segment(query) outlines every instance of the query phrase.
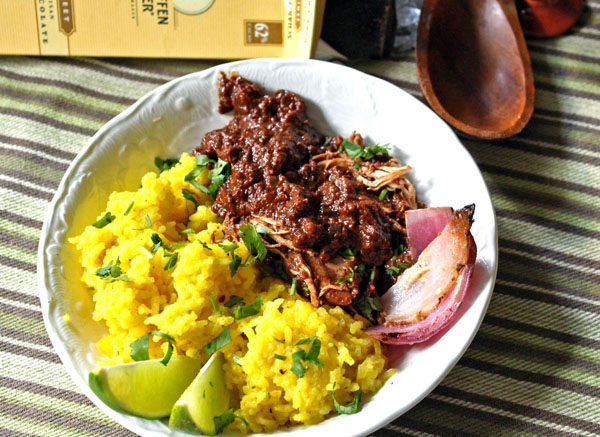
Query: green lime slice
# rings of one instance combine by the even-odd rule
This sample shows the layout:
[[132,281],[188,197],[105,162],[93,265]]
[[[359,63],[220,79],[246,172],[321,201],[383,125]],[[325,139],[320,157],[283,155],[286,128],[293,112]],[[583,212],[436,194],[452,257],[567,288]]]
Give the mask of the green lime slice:
[[99,398],[110,407],[118,411],[149,419],[156,419],[165,417],[169,415],[174,404],[198,373],[202,365],[202,361],[183,356],[176,356],[171,359],[165,367],[159,360],[150,360],[111,366],[101,368],[90,373],[88,379],[90,387]]
[[172,408],[169,427],[189,432],[198,432],[208,435],[215,435],[214,417],[222,414],[229,409],[230,393],[226,387],[223,367],[224,359],[222,353],[216,351],[202,368],[196,377]]

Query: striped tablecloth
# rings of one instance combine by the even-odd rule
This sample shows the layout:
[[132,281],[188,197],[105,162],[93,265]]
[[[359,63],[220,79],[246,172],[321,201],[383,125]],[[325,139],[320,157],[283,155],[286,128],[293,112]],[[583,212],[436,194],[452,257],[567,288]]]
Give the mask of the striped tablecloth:
[[[536,108],[531,122],[519,136],[496,142],[463,140],[480,167],[492,194],[499,227],[500,265],[494,295],[482,327],[464,357],[436,390],[416,407],[376,435],[600,435],[600,0],[588,1],[582,20],[566,37],[529,42],[536,82]],[[132,436],[92,405],[69,378],[46,336],[36,290],[36,249],[45,211],[70,161],[99,127],[147,92],[171,79],[215,64],[203,61],[84,59],[0,57],[0,436]],[[419,97],[413,53],[397,60],[352,62],[353,67],[384,78]]]

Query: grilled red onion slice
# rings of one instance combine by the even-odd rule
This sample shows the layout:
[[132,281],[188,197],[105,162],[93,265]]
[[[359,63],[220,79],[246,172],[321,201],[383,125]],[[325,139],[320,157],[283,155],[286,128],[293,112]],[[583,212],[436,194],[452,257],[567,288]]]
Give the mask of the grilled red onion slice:
[[453,213],[453,209],[449,207],[433,207],[423,209],[409,210],[405,212],[405,218],[408,241],[408,247],[411,253],[413,260],[417,260],[420,254],[444,228],[450,220]]
[[454,316],[465,295],[476,257],[476,246],[470,231],[474,209],[474,204],[455,212],[439,236],[435,237],[421,254],[416,264],[405,271],[381,299],[385,317],[385,324],[367,329],[368,333],[386,344],[411,344],[426,341],[446,326]]

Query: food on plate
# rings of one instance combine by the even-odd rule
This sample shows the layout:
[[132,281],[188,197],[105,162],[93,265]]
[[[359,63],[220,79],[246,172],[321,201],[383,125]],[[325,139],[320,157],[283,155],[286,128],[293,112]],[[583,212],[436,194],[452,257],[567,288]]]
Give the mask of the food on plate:
[[[93,290],[94,320],[105,323],[109,332],[96,343],[106,357],[89,377],[93,388],[111,406],[144,417],[163,417],[168,410],[172,428],[212,433],[227,429],[244,433],[272,431],[286,426],[317,423],[334,414],[353,414],[359,410],[361,399],[375,393],[392,374],[381,343],[410,344],[431,338],[455,316],[474,264],[476,249],[470,230],[475,206],[455,211],[449,208],[426,208],[417,201],[415,189],[404,175],[412,169],[389,156],[387,145],[366,146],[360,135],[326,137],[317,132],[306,117],[303,100],[287,90],[264,96],[255,84],[235,74],[219,76],[220,112],[233,111],[233,118],[225,127],[207,133],[191,156],[185,153],[178,158],[155,158],[159,172],[145,174],[137,191],[112,192],[105,210],[81,234],[70,239],[80,253],[83,282]],[[178,365],[184,359],[205,366],[169,392],[170,407],[149,408],[135,388],[147,389],[147,384],[132,381],[129,388],[116,390],[105,376],[112,374],[123,380],[128,365],[145,375]]]
[[[108,332],[96,345],[106,356],[99,366],[132,362],[132,343],[152,332],[160,332],[173,337],[174,357],[184,355],[204,362],[216,351],[223,352],[225,384],[231,395],[234,420],[226,429],[242,432],[266,432],[296,424],[313,424],[337,413],[332,394],[341,406],[350,405],[359,389],[365,399],[378,390],[392,373],[379,341],[364,332],[369,323],[361,316],[349,314],[340,307],[328,306],[315,307],[292,291],[292,283],[265,271],[258,261],[250,264],[248,257],[254,258],[245,243],[226,239],[220,219],[211,209],[213,199],[185,178],[198,167],[198,161],[185,153],[170,168],[163,162],[161,174],[150,172],[143,177],[141,187],[136,191],[111,193],[105,210],[97,218],[112,217],[95,226],[91,225],[71,240],[79,252],[83,269],[82,281],[94,291],[94,320],[106,324]],[[169,340],[162,336],[150,335],[145,349],[150,359],[163,359],[169,350]],[[210,187],[209,169],[197,173],[195,182]]]
[[91,388],[106,404],[119,411],[150,419],[159,419],[169,415],[174,404],[198,373],[201,367],[202,361],[181,355],[170,360],[166,367],[157,359],[104,367],[90,373],[89,382]]
[[[448,217],[445,211],[439,211],[439,222],[432,225],[438,229],[439,234],[420,253],[416,252],[418,259],[382,297],[382,305],[385,316],[385,322],[377,327],[369,328],[368,332],[386,343],[395,344],[411,344],[425,341],[440,331],[450,322],[463,299],[470,279],[476,255],[476,246],[470,231],[474,209],[474,204],[455,211]],[[413,214],[419,214],[420,209]]]
[[223,367],[224,361],[221,351],[214,353],[176,403],[172,410],[168,425],[172,428],[190,432],[198,432],[208,435],[213,435],[222,430],[219,421],[215,422],[215,418],[219,417],[222,421],[233,415],[233,410],[230,411],[230,394],[225,385],[225,376]]

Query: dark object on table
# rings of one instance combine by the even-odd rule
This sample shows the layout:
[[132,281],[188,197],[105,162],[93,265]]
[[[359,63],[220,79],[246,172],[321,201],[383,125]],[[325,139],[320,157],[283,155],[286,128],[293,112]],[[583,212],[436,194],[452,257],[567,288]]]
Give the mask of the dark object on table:
[[563,33],[571,27],[577,20],[581,14],[583,7],[583,0],[517,0],[517,9],[518,9],[523,32],[527,37],[540,38],[556,36]]
[[341,53],[350,58],[381,58],[389,55],[392,48],[396,21],[394,0],[327,0],[324,16],[321,38]]
[[421,91],[433,109],[452,126],[471,136],[487,139],[497,139],[509,137],[521,131],[529,120],[533,111],[534,95],[534,85],[530,58],[521,28],[514,0],[425,0],[420,17],[417,41],[417,73]]

